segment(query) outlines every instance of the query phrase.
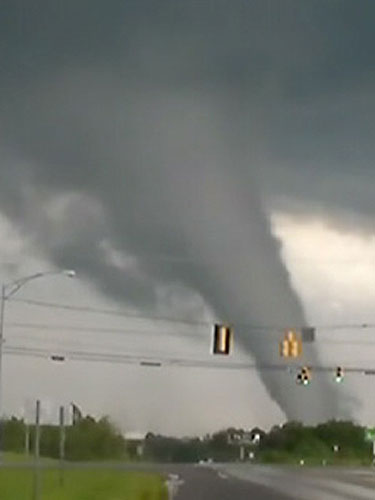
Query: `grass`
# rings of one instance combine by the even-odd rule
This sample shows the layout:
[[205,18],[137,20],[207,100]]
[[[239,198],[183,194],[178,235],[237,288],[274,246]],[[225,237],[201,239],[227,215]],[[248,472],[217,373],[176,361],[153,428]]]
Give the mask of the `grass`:
[[7,463],[23,462],[27,462],[31,460],[33,458],[24,454],[23,454],[8,452],[6,452],[2,454],[3,461]]
[[[32,454],[28,455],[24,454],[8,452],[4,452],[2,456],[5,463],[25,463],[32,462],[34,458]],[[53,459],[41,457],[41,462],[46,463],[53,463],[57,461]],[[1,500],[1,496],[0,499]]]
[[301,459],[303,459],[306,466],[321,466],[324,460],[325,465],[340,466],[344,466],[348,467],[353,466],[367,466],[371,465],[372,461],[370,457],[362,456],[357,456],[354,454],[335,454],[328,450],[324,452],[324,450],[320,453],[313,453],[305,449],[302,449],[297,452],[291,453],[281,450],[270,450],[264,451],[258,455],[257,462],[265,464],[298,465]]
[[[40,500],[167,500],[166,490],[162,480],[159,476],[151,474],[132,472],[97,470],[65,470],[64,483],[61,487],[59,471],[55,470],[45,470],[40,472]],[[32,470],[22,469],[2,469],[0,473],[0,500],[32,500],[34,474]]]

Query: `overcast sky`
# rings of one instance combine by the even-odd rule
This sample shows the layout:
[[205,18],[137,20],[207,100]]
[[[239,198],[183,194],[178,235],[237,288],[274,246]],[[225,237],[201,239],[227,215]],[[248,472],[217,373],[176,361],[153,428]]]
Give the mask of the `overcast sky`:
[[[37,1],[3,1],[0,19],[0,174],[0,274],[4,282],[43,269],[76,268],[78,280],[55,277],[31,283],[16,297],[95,308],[121,310],[148,316],[160,315],[197,321],[219,320],[260,326],[318,324],[318,346],[307,353],[308,362],[372,365],[372,329],[360,330],[349,325],[375,322],[374,165],[374,2],[364,1],[231,0],[193,1]],[[124,430],[156,430],[173,433],[204,432],[228,425],[271,425],[290,416],[310,421],[331,417],[351,417],[370,423],[375,403],[366,399],[372,379],[348,375],[344,389],[318,377],[309,394],[296,387],[292,377],[277,378],[250,372],[165,368],[161,370],[71,360],[58,367],[47,360],[6,356],[4,370],[4,412],[21,412],[27,398],[40,397],[49,402],[76,400],[86,412],[109,413]],[[6,345],[107,352],[123,352],[203,359],[209,356],[210,328],[146,321],[42,307],[15,301],[6,305]],[[265,341],[239,328],[234,359],[274,361],[279,336],[270,334]],[[60,328],[22,326],[18,323],[36,323]],[[329,325],[345,326],[333,331]]]

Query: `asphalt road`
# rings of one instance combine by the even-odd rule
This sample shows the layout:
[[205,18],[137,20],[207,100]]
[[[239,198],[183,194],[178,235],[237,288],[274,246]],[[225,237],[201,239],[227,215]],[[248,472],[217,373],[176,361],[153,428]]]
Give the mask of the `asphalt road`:
[[207,468],[187,467],[174,470],[174,480],[171,482],[182,483],[174,493],[171,490],[170,500],[289,500],[289,497],[283,495],[265,486],[254,484],[250,482],[230,477],[225,473]]
[[[184,466],[169,468],[170,486],[171,490],[176,489],[169,497],[174,500],[266,500],[375,500],[375,470],[370,468],[346,468],[318,467],[314,468],[298,467],[271,467],[246,464],[221,464],[208,467]],[[173,489],[173,482],[178,487]]]
[[252,484],[266,487],[279,492],[279,494],[291,500],[375,500],[375,470],[371,468],[343,468],[321,467],[314,468],[298,467],[272,467],[243,464],[218,465],[215,472],[227,474],[232,477],[247,481]]
[[[70,469],[102,469],[135,470],[154,472],[162,474],[167,480],[171,491],[170,500],[324,500],[375,500],[375,468],[369,468],[297,467],[279,466],[264,466],[252,464],[213,464],[209,466],[161,464],[129,464],[117,462],[106,463],[66,463],[66,467]],[[8,468],[31,468],[32,464],[13,463],[1,466]],[[56,468],[56,462],[39,464],[42,469]]]

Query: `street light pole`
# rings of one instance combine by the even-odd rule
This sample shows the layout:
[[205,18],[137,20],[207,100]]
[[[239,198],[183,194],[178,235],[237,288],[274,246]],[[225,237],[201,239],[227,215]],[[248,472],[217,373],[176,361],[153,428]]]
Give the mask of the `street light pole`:
[[3,438],[2,427],[2,410],[3,390],[2,361],[3,355],[4,333],[4,326],[5,304],[7,300],[8,300],[22,287],[27,283],[32,280],[50,275],[58,275],[62,274],[71,278],[75,277],[76,274],[74,270],[64,270],[62,271],[51,271],[41,272],[21,278],[7,284],[3,284],[1,287],[0,308],[0,463],[2,459]]
[[3,347],[4,337],[3,333],[4,329],[4,324],[5,302],[5,296],[6,294],[5,285],[2,285],[1,290],[0,314],[0,459],[1,461],[2,439],[2,435],[1,431],[2,425],[2,390],[1,386],[2,376],[2,361]]

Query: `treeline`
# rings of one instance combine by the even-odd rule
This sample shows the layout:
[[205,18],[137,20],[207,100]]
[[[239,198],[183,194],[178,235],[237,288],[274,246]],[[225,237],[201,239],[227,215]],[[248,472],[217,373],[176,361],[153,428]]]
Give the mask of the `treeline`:
[[229,429],[220,431],[211,435],[207,435],[203,438],[185,438],[181,439],[159,435],[155,435],[150,433],[146,436],[144,448],[144,458],[147,460],[161,462],[180,462],[178,463],[207,461],[222,462],[237,461],[240,457],[240,448],[238,442],[233,441],[233,436],[244,434],[244,430]]
[[348,421],[331,421],[315,426],[305,426],[297,422],[290,422],[281,427],[277,426],[273,427],[270,432],[265,434],[259,444],[257,451],[257,457],[259,461],[269,463],[294,463],[303,460],[305,464],[364,464],[369,464],[372,459],[372,444],[365,440],[365,428]]
[[[110,422],[107,418],[96,420],[90,415],[81,419],[73,425],[65,427],[65,456],[67,460],[83,460],[120,459],[126,458],[127,454],[125,439],[121,434]],[[1,432],[2,436],[2,450],[22,454],[29,448],[31,454],[34,448],[35,438],[35,426],[27,427],[24,421],[14,417],[2,422]],[[60,433],[59,426],[41,425],[40,453],[42,457],[59,458]]]
[[[67,460],[80,461],[115,459],[160,462],[196,463],[202,461],[224,462],[249,460],[261,463],[283,463],[328,464],[369,464],[372,459],[372,444],[365,440],[365,428],[348,421],[332,421],[314,426],[306,426],[297,422],[290,422],[280,426],[275,426],[268,432],[256,428],[250,431],[231,428],[200,438],[176,438],[148,433],[143,442],[127,442],[118,430],[105,418],[96,420],[88,415],[71,426],[66,427],[65,456]],[[1,430],[2,450],[21,454],[25,452],[27,439],[27,427],[22,420],[14,418],[3,421]],[[40,456],[54,458],[59,458],[60,435],[58,426],[41,426]],[[31,454],[34,446],[35,428],[31,425],[28,429],[29,435],[29,447]]]
[[219,461],[232,461],[237,459],[239,455],[238,447],[228,444],[227,439],[227,433],[224,431],[213,435],[208,439],[203,440],[198,438],[185,439],[181,439],[150,434],[146,436],[144,451],[144,458],[148,461],[164,462],[191,463],[210,460]]
[[248,432],[241,429],[227,429],[199,439],[180,439],[151,434],[146,435],[144,450],[144,457],[148,460],[166,462],[195,462],[211,460],[215,462],[224,462],[246,460],[251,460],[260,463],[293,463],[318,464],[369,464],[372,459],[372,444],[365,441],[365,428],[351,422],[341,421],[331,421],[314,426],[306,426],[296,421],[273,427],[268,433],[258,428]]

